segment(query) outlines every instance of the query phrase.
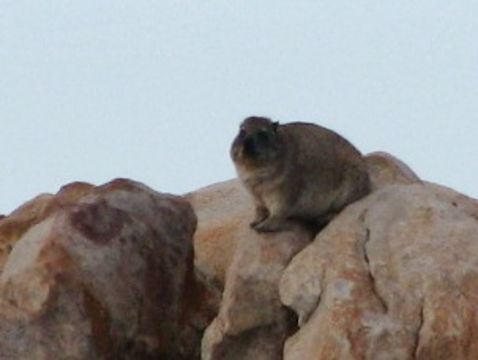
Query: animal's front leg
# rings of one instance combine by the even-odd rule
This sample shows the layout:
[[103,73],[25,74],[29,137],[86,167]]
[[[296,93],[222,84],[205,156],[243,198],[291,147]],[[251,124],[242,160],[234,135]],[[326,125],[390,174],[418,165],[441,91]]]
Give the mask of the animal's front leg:
[[255,228],[261,223],[268,218],[269,214],[269,212],[268,210],[263,204],[259,203],[257,204],[256,205],[256,212],[254,221],[250,223],[250,227]]
[[283,217],[275,216],[271,216],[266,219],[260,223],[253,227],[258,233],[272,232],[284,231],[291,228],[291,221]]
[[290,229],[292,222],[288,218],[288,213],[289,209],[285,206],[283,206],[277,200],[269,203],[270,207],[268,213],[268,217],[253,227],[259,233],[269,232],[273,232],[284,231]]

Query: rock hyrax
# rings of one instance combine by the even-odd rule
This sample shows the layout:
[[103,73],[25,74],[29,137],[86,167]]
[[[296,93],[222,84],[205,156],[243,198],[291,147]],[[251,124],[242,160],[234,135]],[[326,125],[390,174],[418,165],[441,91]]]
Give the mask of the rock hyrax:
[[322,226],[347,205],[365,196],[370,190],[370,183],[366,165],[360,152],[348,141],[333,131],[311,123],[298,122],[283,124],[261,117],[249,117],[242,122],[239,133],[234,140],[230,151],[239,177],[253,197],[256,205],[256,216],[250,226],[259,232],[269,232],[285,230],[290,227],[291,221],[298,220]]

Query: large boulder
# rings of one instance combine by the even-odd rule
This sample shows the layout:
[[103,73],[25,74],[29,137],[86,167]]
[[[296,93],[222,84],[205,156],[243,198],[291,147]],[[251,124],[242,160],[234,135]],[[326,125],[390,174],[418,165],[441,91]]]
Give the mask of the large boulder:
[[198,225],[194,238],[195,264],[198,270],[202,274],[213,284],[222,289],[224,285],[227,270],[232,261],[237,243],[250,233],[248,225],[254,212],[254,206],[251,198],[238,179],[234,179],[206,187],[185,195],[193,207],[198,219]]
[[125,180],[117,180],[99,187],[83,183],[75,183],[65,187],[57,195],[43,194],[0,220],[0,359],[198,359],[201,351],[202,359],[253,359],[257,360],[304,359],[478,359],[478,353],[478,234],[478,202],[450,189],[422,181],[407,165],[387,153],[373,153],[365,156],[374,192],[342,211],[318,235],[298,223],[291,231],[259,235],[248,226],[254,215],[253,201],[237,179],[210,186],[181,197],[157,193],[141,184]]
[[283,359],[478,359],[478,203],[449,189],[427,184],[385,186],[363,200],[350,206],[338,216],[316,238],[313,242],[295,257],[285,271],[280,283],[281,301],[299,315],[300,330],[286,342]]
[[260,235],[243,223],[242,231],[243,237],[238,244],[226,276],[225,287],[219,313],[205,333],[202,346],[202,356],[204,360],[239,359],[281,359],[283,345],[285,340],[295,328],[295,322],[293,314],[282,305],[279,298],[278,285],[281,275],[293,256],[311,241],[313,235],[304,228],[299,225],[293,230],[276,234]]
[[10,214],[6,217],[0,218],[0,273],[8,256],[13,247],[26,231],[59,209],[65,207],[74,203],[91,191],[94,186],[90,184],[81,182],[75,182],[62,187],[56,195],[48,194],[42,194],[29,201]]
[[408,184],[421,183],[420,179],[411,168],[402,161],[392,155],[385,152],[373,152],[365,156],[365,161],[367,165],[368,171],[371,181],[372,187],[372,191],[375,191],[385,186],[393,184]]
[[196,224],[196,217],[189,203],[180,197],[157,193],[141,184],[126,180],[117,180],[99,187],[85,184],[76,184],[66,187],[56,195],[43,195],[0,221],[0,243],[3,248],[0,281],[0,359],[142,359],[151,358],[186,359],[198,358],[199,342],[203,329],[211,319],[209,293],[197,279],[194,272],[192,239]]
[[202,359],[280,359],[284,341],[295,326],[291,320],[293,314],[282,306],[279,299],[278,284],[282,271],[296,253],[312,240],[312,234],[300,226],[291,231],[275,235],[259,235],[248,226],[255,211],[251,199],[238,180],[230,180],[197,191],[186,196],[193,206],[198,218],[198,228],[195,235],[195,263],[199,272],[205,277],[212,286],[224,291],[221,306],[218,314],[205,333],[202,348]]

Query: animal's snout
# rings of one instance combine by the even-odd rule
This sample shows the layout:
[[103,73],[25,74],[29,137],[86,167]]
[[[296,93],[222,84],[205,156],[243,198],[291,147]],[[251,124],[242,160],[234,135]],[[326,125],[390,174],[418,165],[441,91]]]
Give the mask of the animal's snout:
[[250,156],[256,155],[258,151],[257,142],[257,140],[255,136],[253,135],[248,135],[250,136],[246,136],[243,143],[243,149],[244,153]]

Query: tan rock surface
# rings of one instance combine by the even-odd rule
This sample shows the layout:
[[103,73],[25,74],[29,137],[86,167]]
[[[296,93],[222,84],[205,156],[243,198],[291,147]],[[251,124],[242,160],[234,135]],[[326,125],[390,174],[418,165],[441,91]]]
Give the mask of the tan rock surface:
[[[0,220],[0,359],[198,359],[200,335],[209,323],[202,342],[202,359],[416,359],[478,359],[478,211],[478,202],[450,189],[421,181],[403,162],[386,153],[373,153],[366,156],[374,193],[345,209],[316,237],[300,225],[288,232],[259,235],[248,227],[255,213],[252,201],[237,179],[210,186],[186,195],[192,206],[181,197],[156,193],[144,185],[125,180],[118,180],[98,187],[82,183],[68,185],[55,195],[42,195]],[[192,209],[196,212],[198,223],[194,239],[196,273],[193,268],[192,238],[196,219]],[[217,291],[223,291],[223,297],[219,307]]]
[[93,185],[80,182],[77,182],[64,186],[55,196],[51,194],[42,194],[18,208],[7,217],[0,218],[0,273],[10,252],[18,239],[32,226],[38,223],[60,208],[72,204],[88,193],[93,187]]
[[[300,227],[291,232],[266,235],[259,235],[248,227],[254,216],[254,207],[251,198],[238,180],[231,180],[201,189],[186,196],[193,206],[198,217],[198,229],[195,235],[196,266],[213,283],[224,289],[223,298],[218,316],[206,331],[203,341],[203,359],[235,359],[248,358],[254,354],[254,358],[267,359],[281,358],[284,338],[292,328],[290,324],[290,314],[283,309],[278,299],[277,284],[283,270],[293,256],[310,242],[312,235]],[[380,188],[396,181],[400,183],[412,183],[420,181],[412,171],[397,159],[385,153],[373,153],[367,159],[370,169],[374,188]]]
[[232,261],[236,245],[240,239],[244,237],[244,232],[249,233],[249,224],[254,218],[254,207],[251,198],[238,180],[234,179],[209,186],[190,193],[184,197],[191,202],[198,219],[198,226],[194,236],[195,264],[198,270],[202,273],[212,282],[217,283],[219,287],[223,288],[227,269]]
[[365,160],[368,166],[368,170],[372,185],[372,192],[387,185],[394,184],[407,184],[420,183],[421,181],[417,175],[404,162],[390,154],[383,152],[373,152],[365,156]]
[[284,269],[295,254],[311,241],[312,234],[300,226],[292,231],[273,234],[259,235],[253,230],[243,227],[240,232],[242,236],[237,245],[232,262],[227,272],[225,288],[219,314],[206,331],[203,339],[202,350],[202,356],[203,360],[222,359],[280,359],[282,355],[282,347],[284,341],[294,327],[291,323],[291,315],[281,304],[278,291],[278,283]]
[[478,359],[478,223],[475,216],[478,204],[448,189],[429,185],[396,185],[382,188],[361,201],[350,206],[322,231],[313,242],[295,257],[285,271],[280,284],[281,300],[298,313],[302,326],[296,334],[287,340],[283,359]]
[[[190,359],[199,357],[198,346],[202,330],[211,319],[209,295],[194,276],[192,237],[196,224],[196,218],[189,203],[180,197],[156,193],[142,184],[124,180],[117,180],[102,186],[96,187],[80,185],[81,191],[77,192],[78,185],[69,186],[55,196],[42,197],[15,212],[0,223],[9,230],[1,237],[14,244],[0,277],[0,359],[134,359],[155,358]],[[69,192],[68,200],[61,200]]]

